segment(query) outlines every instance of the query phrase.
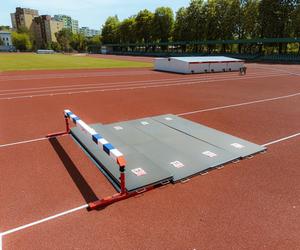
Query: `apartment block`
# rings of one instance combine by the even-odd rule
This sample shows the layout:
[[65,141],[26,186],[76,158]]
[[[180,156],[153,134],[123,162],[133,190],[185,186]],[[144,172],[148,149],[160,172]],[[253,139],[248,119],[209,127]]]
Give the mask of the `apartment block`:
[[19,29],[23,27],[27,28],[28,29],[32,32],[33,30],[33,19],[38,16],[39,16],[38,10],[31,9],[27,8],[23,8],[17,7],[15,13],[11,13],[11,20],[13,29]]
[[70,17],[71,16],[63,15],[54,15],[54,19],[58,21],[60,21],[64,23],[64,28],[69,29],[73,32],[71,33],[77,34],[78,32],[78,20],[75,20]]
[[88,27],[81,27],[79,30],[79,32],[85,36],[86,37],[92,37],[98,35],[102,34],[101,33],[100,30],[97,30],[91,29]]
[[35,17],[33,21],[34,25],[34,30],[36,45],[39,48],[46,48],[52,42],[57,42],[57,40],[55,34],[64,28],[64,24],[62,21],[58,21],[48,15],[40,15],[42,16]]

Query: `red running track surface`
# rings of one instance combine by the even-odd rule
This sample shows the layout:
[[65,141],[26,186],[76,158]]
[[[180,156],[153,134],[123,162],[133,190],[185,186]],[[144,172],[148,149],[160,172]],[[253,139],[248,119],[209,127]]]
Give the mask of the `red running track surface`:
[[[89,212],[84,209],[44,223],[3,236],[3,249],[205,249],[297,249],[300,244],[299,231],[300,211],[299,156],[300,145],[299,136],[270,146],[268,152],[212,172],[207,175],[195,177],[185,184],[170,185],[112,205],[100,211]],[[123,75],[117,70],[102,70],[102,75],[94,75],[100,71],[84,71],[13,73],[0,76],[0,90],[8,90],[10,99],[0,99],[0,114],[2,118],[0,125],[0,145],[42,137],[48,133],[63,129],[64,124],[62,110],[68,107],[88,123],[97,122],[107,123],[167,113],[178,114],[193,111],[201,111],[183,117],[260,144],[300,132],[300,94],[299,78],[300,66],[268,65],[250,64],[247,76],[240,79],[236,73],[185,76],[154,72],[149,69],[140,69],[141,74],[133,75],[132,69],[122,70]],[[114,193],[111,185],[70,137],[66,136],[51,141],[45,140],[0,148],[1,177],[1,200],[0,215],[0,233],[82,205],[94,199]],[[69,86],[78,84],[82,86],[91,83],[104,83],[107,91],[67,94],[57,87],[49,89],[55,85]],[[133,82],[134,88],[128,89],[110,90],[111,86],[118,84],[128,86],[128,81]],[[38,89],[46,86],[45,96],[35,96]],[[19,98],[25,91],[33,96]],[[243,104],[235,107],[222,108],[233,104]],[[285,97],[277,100],[266,100],[274,97]],[[66,78],[54,78],[57,73]],[[258,103],[248,103],[256,100],[265,100]],[[71,73],[77,74],[76,78],[70,78]],[[151,87],[154,79],[157,86]],[[79,72],[87,76],[78,77]],[[62,93],[51,97],[51,93]],[[206,110],[215,107],[220,107],[215,110]],[[176,79],[180,84],[174,85]]]

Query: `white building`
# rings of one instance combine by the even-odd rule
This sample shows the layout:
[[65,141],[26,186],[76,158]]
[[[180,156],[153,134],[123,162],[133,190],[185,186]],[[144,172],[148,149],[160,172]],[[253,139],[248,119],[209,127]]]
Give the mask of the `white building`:
[[204,56],[202,57],[178,57],[160,58],[156,58],[154,62],[154,66],[155,70],[171,72],[187,74],[199,73],[218,72],[235,71],[239,71],[244,65],[244,61],[238,59],[220,56]]
[[12,32],[6,31],[0,31],[0,39],[2,42],[3,46],[13,46],[12,42],[11,33]]
[[86,37],[91,37],[96,36],[101,34],[100,30],[97,30],[91,29],[88,27],[81,27],[79,30],[79,32],[85,36]]
[[54,15],[54,19],[58,21],[60,21],[64,23],[64,28],[69,29],[71,30],[73,34],[77,34],[79,30],[78,24],[78,20],[75,20],[70,17],[71,16],[63,15]]

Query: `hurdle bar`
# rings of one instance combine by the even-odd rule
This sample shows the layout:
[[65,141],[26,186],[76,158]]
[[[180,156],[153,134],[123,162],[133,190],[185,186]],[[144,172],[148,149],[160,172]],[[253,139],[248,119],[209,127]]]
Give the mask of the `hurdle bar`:
[[[48,133],[47,137],[54,137],[69,134],[70,130],[69,119],[73,121],[73,123],[87,135],[94,143],[98,145],[99,149],[104,151],[104,152],[115,160],[119,167],[120,175],[120,192],[111,196],[89,203],[89,208],[94,209],[106,206],[117,201],[123,200],[135,195],[139,194],[141,192],[137,192],[131,193],[127,192],[126,187],[125,171],[126,161],[124,155],[110,143],[93,129],[84,122],[77,116],[69,110],[64,110],[64,115],[66,127],[66,130],[61,132],[49,134]],[[152,187],[148,187],[142,192],[152,189]]]

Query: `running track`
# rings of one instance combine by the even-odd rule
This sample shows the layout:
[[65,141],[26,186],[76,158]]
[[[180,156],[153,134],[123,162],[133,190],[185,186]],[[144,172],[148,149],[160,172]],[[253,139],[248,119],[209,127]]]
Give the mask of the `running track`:
[[[1,186],[0,229],[3,249],[239,249],[299,249],[300,213],[300,172],[299,167],[300,133],[300,66],[250,64],[248,68],[248,75],[241,77],[235,73],[186,76],[154,72],[149,69],[66,71],[43,71],[0,74],[0,138]],[[258,155],[251,159],[228,165],[224,169],[213,171],[207,175],[194,177],[186,184],[170,185],[112,205],[100,211],[88,212],[85,208],[87,202],[114,193],[113,188],[71,138],[66,136],[49,141],[43,138],[45,134],[63,129],[62,110],[68,107],[88,123],[98,122],[107,123],[167,113],[177,114],[192,120],[260,144],[269,144],[267,153]]]

